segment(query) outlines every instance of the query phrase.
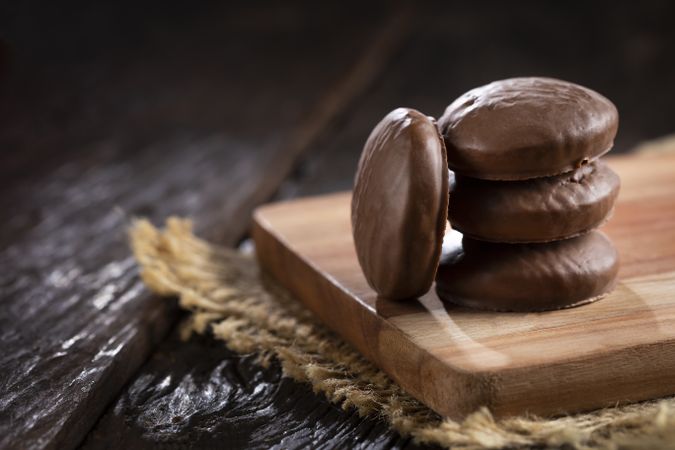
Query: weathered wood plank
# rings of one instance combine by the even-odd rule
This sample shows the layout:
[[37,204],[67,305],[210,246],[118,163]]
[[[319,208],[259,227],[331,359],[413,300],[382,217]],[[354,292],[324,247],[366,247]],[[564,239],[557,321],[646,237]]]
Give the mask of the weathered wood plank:
[[352,447],[360,445],[375,449],[396,448],[415,448],[408,439],[402,439],[384,423],[373,420],[361,420],[355,411],[344,412],[313,392],[309,386],[281,377],[281,368],[276,363],[267,369],[261,369],[252,356],[238,355],[228,351],[221,342],[208,337],[182,342],[175,333],[169,340],[163,343],[109,412],[105,414],[85,443],[84,449],[153,448],[159,446],[206,449],[227,448],[271,448],[290,449]]
[[[1,7],[0,26],[11,58],[0,102],[0,161],[2,226],[0,230],[0,282],[3,298],[0,329],[0,448],[67,448],[75,446],[173,323],[176,311],[172,303],[149,296],[141,285],[124,239],[128,217],[141,214],[159,221],[171,213],[194,217],[202,233],[225,243],[234,243],[248,225],[250,208],[269,195],[316,133],[366,85],[373,71],[348,73],[379,16],[367,10],[347,28],[339,24],[352,16],[345,11],[301,2],[290,7],[238,4],[162,5],[158,9],[131,4],[80,4],[68,6],[21,4]],[[341,99],[326,100],[326,91]]]

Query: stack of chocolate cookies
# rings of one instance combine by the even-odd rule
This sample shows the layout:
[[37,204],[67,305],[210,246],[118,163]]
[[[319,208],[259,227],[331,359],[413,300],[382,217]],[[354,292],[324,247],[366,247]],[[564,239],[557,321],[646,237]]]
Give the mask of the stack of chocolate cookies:
[[438,296],[454,303],[477,308],[501,311],[538,311],[565,308],[587,303],[602,297],[615,286],[618,269],[618,254],[606,236],[595,229],[605,222],[611,213],[620,188],[620,178],[599,158],[612,148],[618,125],[618,114],[614,105],[600,94],[575,84],[547,78],[515,78],[495,82],[469,91],[450,105],[438,123],[446,148],[448,165],[450,169],[448,218],[453,228],[463,233],[462,244],[443,255],[436,277]]
[[[364,147],[357,170],[351,208],[352,228],[356,254],[366,280],[379,296],[397,300],[414,298],[429,292],[435,279],[440,298],[465,306],[498,311],[541,311],[571,307],[597,300],[615,287],[618,270],[618,253],[605,235],[595,230],[610,216],[621,184],[617,175],[598,158],[611,149],[618,126],[618,112],[612,103],[600,94],[572,83],[546,78],[517,78],[495,82],[468,92],[451,104],[439,122],[416,110],[401,107],[389,113],[373,130]],[[444,239],[448,218],[453,228],[463,233],[460,240]]]

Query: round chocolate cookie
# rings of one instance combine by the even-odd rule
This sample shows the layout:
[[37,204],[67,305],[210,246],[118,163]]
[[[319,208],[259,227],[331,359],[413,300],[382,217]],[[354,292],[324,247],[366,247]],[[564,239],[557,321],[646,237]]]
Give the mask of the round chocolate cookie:
[[391,112],[375,127],[365,145],[358,165],[351,207],[352,230],[358,259],[368,283],[381,296],[394,299],[417,297],[427,292],[431,287],[439,260],[447,218],[448,202],[448,172],[444,145],[433,120],[421,113],[412,109],[400,108]]
[[449,219],[454,229],[476,239],[510,243],[545,242],[572,237],[594,229],[603,223],[611,212],[620,188],[620,178],[604,162],[598,160],[574,171],[551,177],[517,181],[493,181],[450,175]]
[[439,123],[446,144],[449,167],[460,174],[476,178],[496,180],[516,180],[555,175],[572,170],[597,158],[611,149],[618,127],[618,113],[611,101],[594,91],[572,83],[554,79],[533,77],[502,80],[471,90],[460,97],[447,108]]
[[542,244],[512,244],[492,243],[464,238],[461,245],[444,256],[437,273],[437,293],[443,299],[463,306],[496,311],[539,311],[560,309],[585,304],[598,299],[612,290],[616,283],[619,264],[617,251],[607,237],[600,232],[595,231],[574,238]]

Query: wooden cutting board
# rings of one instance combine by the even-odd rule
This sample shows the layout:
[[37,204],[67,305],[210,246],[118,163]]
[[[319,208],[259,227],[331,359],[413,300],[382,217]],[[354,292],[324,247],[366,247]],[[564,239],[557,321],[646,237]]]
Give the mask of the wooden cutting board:
[[366,283],[357,261],[350,228],[350,193],[342,193],[268,205],[257,209],[253,233],[261,266],[317,315],[321,320],[399,383],[405,390],[441,414],[457,419],[485,405],[497,416],[531,413],[545,415],[579,411],[675,394],[675,154],[619,157],[606,159],[622,178],[622,189],[615,213],[605,230],[617,246],[621,256],[620,284],[612,294],[597,303],[572,309],[542,313],[504,313],[482,312],[442,303],[433,289],[420,299],[397,303],[379,298]]

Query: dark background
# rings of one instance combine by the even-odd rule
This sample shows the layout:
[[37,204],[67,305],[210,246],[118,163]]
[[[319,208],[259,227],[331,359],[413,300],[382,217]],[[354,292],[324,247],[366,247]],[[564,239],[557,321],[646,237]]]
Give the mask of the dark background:
[[269,1],[237,2],[4,2],[0,4],[0,285],[0,448],[167,446],[172,448],[215,447],[332,447],[346,444],[383,448],[412,445],[381,424],[335,408],[305,386],[281,379],[278,366],[262,371],[246,356],[236,356],[208,338],[179,343],[175,327],[180,318],[175,303],[151,296],[142,289],[126,246],[124,230],[131,216],[146,216],[158,223],[171,214],[194,217],[200,235],[233,246],[246,237],[251,209],[266,201],[349,188],[362,144],[377,121],[396,106],[411,106],[435,117],[462,92],[498,78],[527,75],[546,75],[573,81],[597,90],[615,102],[622,118],[614,152],[625,152],[645,140],[675,132],[675,3],[663,0],[634,2],[364,2]]

